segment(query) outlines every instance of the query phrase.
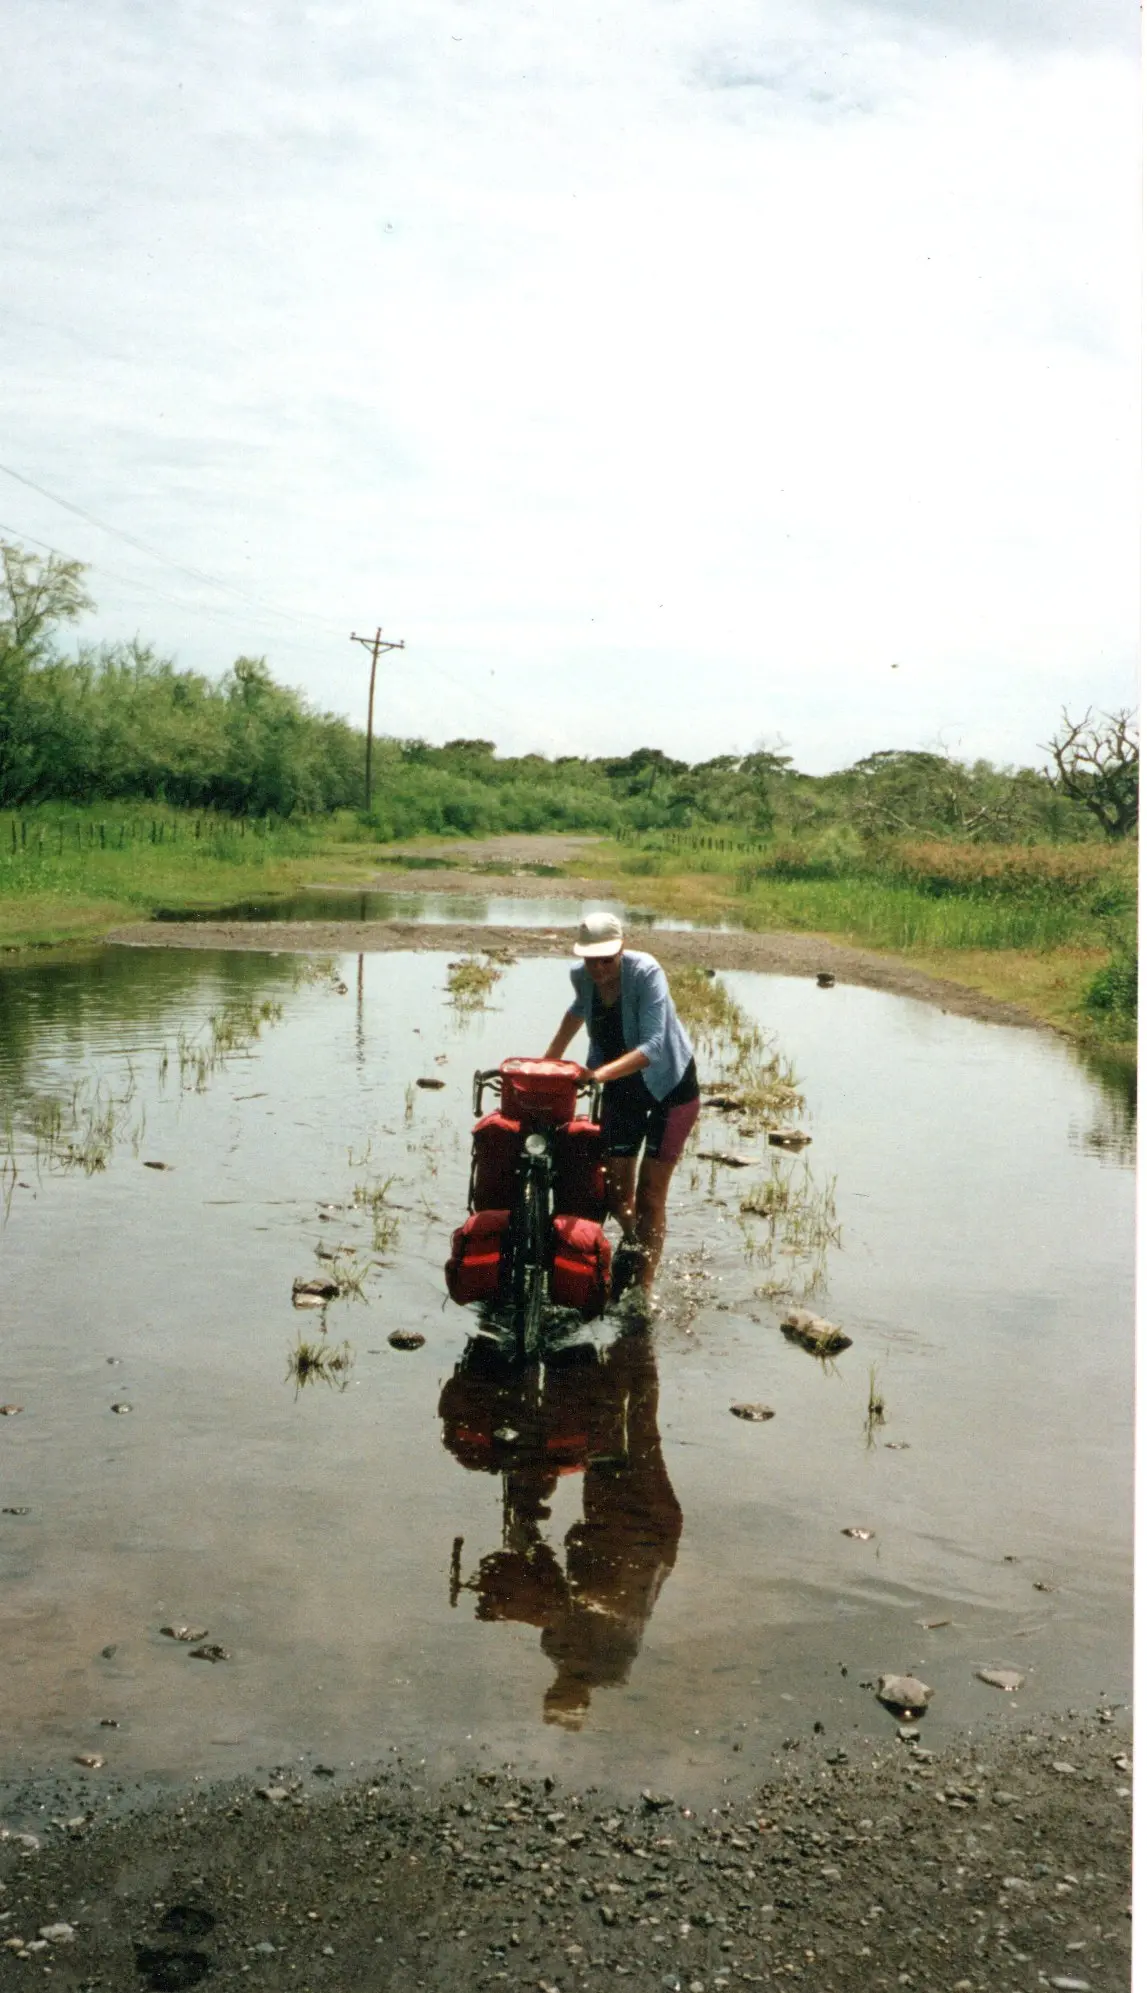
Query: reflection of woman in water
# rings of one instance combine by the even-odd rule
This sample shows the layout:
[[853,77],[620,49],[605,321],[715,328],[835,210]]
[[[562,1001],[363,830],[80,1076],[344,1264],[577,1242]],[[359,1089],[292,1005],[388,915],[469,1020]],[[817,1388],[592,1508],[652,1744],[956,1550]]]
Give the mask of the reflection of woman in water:
[[586,1070],[604,1085],[602,1124],[608,1160],[608,1207],[623,1229],[624,1243],[638,1259],[637,1277],[642,1293],[649,1295],[664,1242],[669,1181],[699,1114],[699,1089],[693,1049],[676,1013],[665,972],[651,955],[625,948],[622,924],[613,914],[593,911],[581,923],[574,952],[582,961],[571,973],[575,996],[547,1050],[547,1057],[560,1058],[584,1022],[590,1039]]
[[[580,1728],[595,1686],[620,1685],[627,1680],[661,1587],[674,1562],[683,1519],[663,1462],[657,1422],[658,1386],[654,1352],[644,1337],[629,1337],[615,1343],[600,1363],[548,1371],[540,1425],[523,1458],[506,1473],[505,1548],[484,1558],[469,1587],[477,1592],[480,1619],[510,1619],[541,1627],[541,1646],[557,1671],[544,1699],[545,1721]],[[446,1423],[445,1441],[460,1459],[478,1465],[469,1441],[494,1409],[489,1380],[465,1371],[465,1358],[443,1391],[440,1411]],[[582,1516],[565,1535],[565,1568],[540,1534],[561,1469],[560,1454],[576,1450],[585,1461]]]

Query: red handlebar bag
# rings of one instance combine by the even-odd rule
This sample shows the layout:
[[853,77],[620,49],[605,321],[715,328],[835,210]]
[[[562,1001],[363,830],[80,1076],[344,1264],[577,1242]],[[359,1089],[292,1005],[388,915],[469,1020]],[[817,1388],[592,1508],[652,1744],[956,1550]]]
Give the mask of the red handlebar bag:
[[452,1301],[460,1304],[497,1299],[501,1280],[502,1249],[510,1219],[508,1209],[475,1211],[453,1235],[450,1256],[445,1266],[446,1285]]
[[604,1143],[600,1124],[578,1117],[556,1131],[554,1139],[554,1210],[601,1222],[606,1210],[606,1167]]
[[611,1247],[600,1225],[584,1218],[562,1214],[552,1220],[554,1253],[551,1281],[551,1297],[559,1305],[577,1309],[587,1320],[603,1312],[610,1290]]
[[580,1067],[572,1061],[541,1059],[506,1059],[500,1066],[502,1115],[535,1125],[549,1126],[569,1121],[575,1113]]
[[522,1123],[498,1112],[482,1116],[472,1130],[472,1164],[469,1205],[472,1212],[508,1209],[513,1205],[516,1188],[516,1176],[522,1141]]

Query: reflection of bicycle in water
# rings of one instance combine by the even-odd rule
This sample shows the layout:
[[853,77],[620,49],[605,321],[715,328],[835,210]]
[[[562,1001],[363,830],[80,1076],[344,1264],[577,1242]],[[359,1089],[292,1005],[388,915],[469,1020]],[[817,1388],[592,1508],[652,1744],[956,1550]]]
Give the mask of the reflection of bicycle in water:
[[[581,1727],[594,1688],[625,1683],[662,1585],[674,1563],[683,1520],[662,1457],[657,1421],[658,1386],[654,1349],[645,1334],[620,1337],[603,1355],[524,1369],[502,1362],[488,1340],[471,1341],[443,1390],[439,1406],[445,1446],[466,1468],[503,1477],[502,1546],[482,1556],[474,1573],[463,1577],[464,1538],[454,1540],[450,1586],[451,1605],[472,1592],[479,1620],[513,1620],[540,1628],[542,1649],[556,1670],[543,1702],[546,1721]],[[544,1535],[559,1477],[582,1474],[582,1513],[557,1550]]]
[[[475,1073],[469,1217],[454,1235],[446,1273],[447,1288],[455,1302],[485,1304],[484,1334],[520,1361],[531,1362],[542,1353],[594,1339],[579,1328],[601,1316],[610,1295],[611,1252],[600,1222],[605,1216],[605,1154],[599,1118],[600,1088],[580,1077],[582,1069],[570,1061],[510,1059],[495,1070]],[[499,1088],[499,1109],[482,1114],[484,1089],[491,1084]],[[589,1114],[578,1115],[578,1099],[589,1094]]]

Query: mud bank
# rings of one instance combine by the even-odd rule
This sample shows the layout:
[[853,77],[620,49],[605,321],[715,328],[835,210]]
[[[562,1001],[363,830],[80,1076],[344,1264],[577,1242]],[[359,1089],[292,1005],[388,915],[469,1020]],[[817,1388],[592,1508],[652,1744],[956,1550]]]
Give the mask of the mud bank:
[[[715,930],[660,930],[640,938],[667,968],[696,964],[718,970],[751,970],[813,979],[826,970],[838,980],[929,1003],[949,1013],[1029,1029],[1045,1029],[1025,1010],[915,969],[899,959],[797,933],[732,933]],[[382,922],[265,922],[249,921],[136,923],[110,932],[107,942],[123,946],[326,953],[408,951],[466,952],[494,946],[520,956],[568,956],[571,937],[565,932],[478,924],[426,924],[394,920]],[[816,1000],[831,1002],[831,992],[822,992]]]
[[1009,1736],[979,1735],[936,1757],[892,1737],[882,1752],[824,1753],[818,1739],[793,1740],[764,1785],[727,1780],[716,1792],[608,1792],[518,1776],[511,1767],[470,1768],[431,1790],[417,1767],[392,1760],[374,1777],[341,1787],[335,1767],[278,1768],[257,1784],[173,1796],[146,1809],[122,1791],[101,1802],[74,1778],[6,1795],[11,1837],[0,1844],[7,1982],[31,1973],[65,1989],[192,1986],[339,1989],[575,1988],[610,1985],[714,1993],[744,1984],[994,1993],[1045,1986],[1115,1993],[1129,1986],[1130,1779],[1120,1721],[1095,1715]]

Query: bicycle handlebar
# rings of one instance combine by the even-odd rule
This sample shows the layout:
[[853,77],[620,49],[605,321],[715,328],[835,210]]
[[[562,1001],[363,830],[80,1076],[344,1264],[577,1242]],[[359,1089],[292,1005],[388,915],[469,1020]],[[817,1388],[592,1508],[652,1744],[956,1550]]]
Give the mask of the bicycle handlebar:
[[[473,1111],[476,1117],[482,1114],[482,1096],[486,1085],[501,1078],[500,1067],[485,1071],[475,1070],[473,1082]],[[600,1120],[602,1086],[592,1075],[578,1082],[576,1094],[589,1096],[592,1120]]]

